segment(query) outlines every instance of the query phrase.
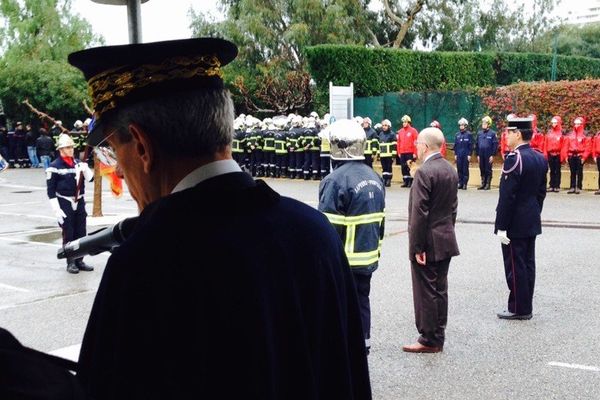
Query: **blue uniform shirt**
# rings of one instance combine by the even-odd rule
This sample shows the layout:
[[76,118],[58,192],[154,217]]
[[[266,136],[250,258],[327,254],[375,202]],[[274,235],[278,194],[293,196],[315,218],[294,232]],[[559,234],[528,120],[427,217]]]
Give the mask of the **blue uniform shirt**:
[[496,132],[490,129],[485,130],[478,131],[475,151],[476,155],[483,157],[488,157],[496,154],[498,147],[498,140],[496,134]]
[[463,131],[458,131],[455,136],[454,149],[456,156],[467,156],[471,155],[473,148],[473,138],[471,132],[467,130]]

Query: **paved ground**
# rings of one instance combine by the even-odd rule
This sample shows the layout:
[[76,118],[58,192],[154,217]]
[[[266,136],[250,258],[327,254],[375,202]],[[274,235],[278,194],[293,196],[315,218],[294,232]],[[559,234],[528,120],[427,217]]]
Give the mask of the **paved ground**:
[[[462,255],[452,261],[449,277],[450,295],[449,320],[444,353],[435,355],[406,354],[401,351],[402,344],[414,341],[417,336],[414,324],[409,265],[407,259],[406,212],[408,190],[395,186],[388,191],[386,236],[380,269],[374,274],[372,292],[373,324],[373,348],[369,359],[375,399],[600,399],[600,349],[597,344],[600,336],[600,268],[600,197],[587,193],[576,196],[563,193],[549,195],[543,212],[544,232],[537,240],[538,268],[533,320],[528,321],[499,321],[494,314],[505,307],[507,293],[502,267],[500,246],[491,231],[498,191],[460,191],[457,233]],[[0,326],[8,328],[25,344],[44,351],[57,351],[62,354],[76,353],[107,255],[89,257],[89,263],[97,267],[95,272],[67,275],[63,262],[54,258],[60,242],[60,231],[56,228],[45,194],[45,174],[39,170],[9,170],[0,175]],[[277,191],[316,206],[318,182],[299,181],[268,181]],[[104,195],[105,219],[90,224],[108,223],[136,213],[136,206],[127,194],[116,201],[107,191]]]

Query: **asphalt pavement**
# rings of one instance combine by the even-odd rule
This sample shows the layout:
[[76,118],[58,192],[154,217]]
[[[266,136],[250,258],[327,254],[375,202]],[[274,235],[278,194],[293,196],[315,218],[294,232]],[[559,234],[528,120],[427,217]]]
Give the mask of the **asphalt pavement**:
[[[600,393],[600,332],[600,197],[588,192],[577,195],[548,193],[542,216],[544,233],[537,239],[537,275],[533,319],[526,321],[504,321],[496,318],[496,312],[505,309],[508,292],[505,281],[499,240],[492,234],[498,190],[478,191],[473,188],[459,192],[459,208],[456,228],[461,255],[451,261],[449,277],[449,314],[444,353],[431,355],[402,353],[401,346],[416,341],[406,229],[408,190],[395,185],[387,191],[386,232],[379,269],[374,274],[372,284],[372,347],[369,359],[374,399],[600,399]],[[9,329],[24,344],[40,350],[73,356],[77,351],[108,254],[85,258],[97,270],[73,275],[66,273],[64,261],[55,259],[61,237],[46,197],[44,171],[15,169],[0,173],[0,326]],[[137,213],[137,207],[127,192],[119,199],[112,198],[105,183],[103,195],[104,218],[88,218],[88,232]],[[317,207],[318,181],[266,180],[279,192]],[[88,213],[91,213],[91,188],[88,184]]]

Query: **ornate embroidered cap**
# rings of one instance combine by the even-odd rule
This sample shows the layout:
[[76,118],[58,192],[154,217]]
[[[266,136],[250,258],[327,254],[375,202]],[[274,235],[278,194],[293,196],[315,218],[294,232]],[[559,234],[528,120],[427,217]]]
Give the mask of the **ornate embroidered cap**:
[[516,130],[514,129],[522,130],[524,129],[531,130],[533,125],[533,118],[531,117],[525,117],[521,118],[517,117],[513,117],[511,118],[507,118],[508,124],[507,129],[510,130]]
[[70,54],[68,58],[69,63],[82,71],[87,82],[94,108],[95,124],[88,138],[89,145],[96,145],[103,139],[103,133],[101,127],[102,117],[119,107],[147,99],[181,91],[200,90],[208,88],[223,88],[222,67],[229,63],[237,56],[238,50],[235,44],[225,40],[216,38],[195,38],[189,39],[92,48]]

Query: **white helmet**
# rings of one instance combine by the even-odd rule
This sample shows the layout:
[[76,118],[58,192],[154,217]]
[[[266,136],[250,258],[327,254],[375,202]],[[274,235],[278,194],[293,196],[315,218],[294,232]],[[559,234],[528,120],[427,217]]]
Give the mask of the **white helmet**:
[[82,127],[83,126],[83,122],[80,120],[76,120],[74,124],[74,128],[78,129]]
[[362,125],[363,119],[361,116],[356,116],[355,115],[354,120],[358,125]]
[[60,134],[58,138],[57,145],[57,149],[60,149],[66,147],[74,147],[74,142],[70,135],[66,134]]
[[86,118],[84,122],[83,123],[84,126],[89,126],[92,120],[91,118]]
[[302,116],[294,115],[291,120],[291,125],[294,127],[298,127],[302,126],[303,120]]
[[363,123],[368,123],[369,126],[373,125],[372,124],[372,120],[368,117],[366,117],[363,119]]
[[334,121],[328,129],[329,135],[329,140],[331,147],[331,159],[336,160],[364,160],[364,152],[366,144],[366,135],[362,127],[353,120],[342,119]]
[[468,124],[468,120],[463,117],[464,118],[459,119],[458,124],[459,125],[463,125],[467,126]]
[[316,119],[319,119],[319,116],[317,112],[313,111],[309,114],[310,116],[311,117],[312,117]]

